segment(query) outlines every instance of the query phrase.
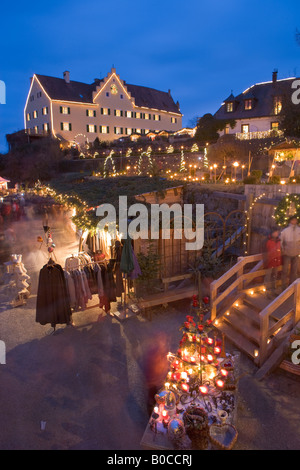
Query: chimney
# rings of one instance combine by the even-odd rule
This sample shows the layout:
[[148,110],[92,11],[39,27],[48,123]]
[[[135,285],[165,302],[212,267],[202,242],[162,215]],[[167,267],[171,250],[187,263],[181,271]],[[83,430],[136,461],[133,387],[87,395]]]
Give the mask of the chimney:
[[66,83],[70,83],[70,73],[69,71],[65,71],[64,73],[63,71],[63,76]]
[[278,70],[276,69],[275,68],[272,74],[272,79],[273,83],[276,83],[277,81],[277,76]]

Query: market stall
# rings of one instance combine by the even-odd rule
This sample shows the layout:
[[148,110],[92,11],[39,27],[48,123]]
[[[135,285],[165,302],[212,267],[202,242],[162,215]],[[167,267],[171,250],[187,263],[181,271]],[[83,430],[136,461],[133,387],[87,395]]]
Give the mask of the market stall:
[[166,450],[183,449],[218,449],[227,450],[232,449],[237,439],[238,433],[235,426],[237,405],[237,393],[239,369],[239,354],[232,355],[226,352],[224,337],[218,338],[210,320],[205,321],[203,312],[197,305],[197,301],[194,295],[192,312],[182,326],[183,335],[177,353],[168,353],[169,369],[164,385],[155,395],[155,405],[144,434],[141,441],[141,447],[148,449]]

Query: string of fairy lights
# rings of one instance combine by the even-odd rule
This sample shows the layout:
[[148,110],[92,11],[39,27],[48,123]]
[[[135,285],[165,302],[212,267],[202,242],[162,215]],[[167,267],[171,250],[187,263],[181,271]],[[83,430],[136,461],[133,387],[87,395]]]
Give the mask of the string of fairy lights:
[[253,200],[249,206],[249,208],[245,210],[245,219],[246,219],[244,227],[245,227],[246,231],[246,241],[244,241],[244,244],[246,247],[244,251],[245,255],[249,254],[248,253],[248,248],[250,233],[250,223],[252,216],[252,212],[253,208],[257,201],[258,201],[264,197],[267,194],[263,193],[253,199]]
[[137,171],[138,175],[141,175],[142,173],[142,169],[141,164],[142,166],[143,157],[146,157],[148,160],[148,164],[151,168],[153,166],[153,162],[151,156],[152,149],[149,145],[146,152],[142,152],[139,158],[138,163]]

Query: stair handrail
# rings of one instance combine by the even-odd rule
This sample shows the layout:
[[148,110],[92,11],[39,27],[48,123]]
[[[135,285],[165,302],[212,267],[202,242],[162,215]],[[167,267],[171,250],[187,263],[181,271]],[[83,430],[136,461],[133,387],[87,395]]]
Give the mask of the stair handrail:
[[[286,313],[277,323],[278,329],[283,324],[285,324],[287,320],[292,319],[292,326],[295,326],[300,320],[300,277],[291,284],[277,297],[269,304],[259,313],[260,323],[260,334],[259,357],[259,364],[262,365],[267,357],[267,353],[268,341],[271,333],[270,324],[270,317],[272,313],[289,298],[292,296],[294,297],[293,310]],[[271,329],[274,330],[274,324]]]
[[[230,295],[235,289],[242,290],[245,282],[249,282],[255,277],[260,274],[265,274],[266,270],[261,270],[259,269],[262,265],[263,257],[263,253],[258,253],[260,254],[251,255],[243,257],[239,257],[237,263],[219,278],[215,280],[211,283],[210,290],[210,302],[211,320],[214,321],[216,317],[217,313],[217,306],[225,296]],[[222,293],[222,296],[217,297],[218,293],[218,289],[224,285],[232,276],[237,275],[237,279]],[[257,262],[257,264],[248,274],[244,274],[244,269],[246,265],[253,263],[253,262]],[[255,269],[257,265],[258,269]]]

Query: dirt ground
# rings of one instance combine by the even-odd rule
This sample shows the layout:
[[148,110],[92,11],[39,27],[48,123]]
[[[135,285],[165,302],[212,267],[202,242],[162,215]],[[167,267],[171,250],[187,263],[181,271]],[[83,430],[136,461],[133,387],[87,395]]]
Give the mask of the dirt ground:
[[[1,418],[0,439],[0,449],[5,450],[97,450],[141,450],[140,443],[148,421],[146,388],[142,360],[148,349],[162,331],[167,338],[166,349],[173,351],[177,349],[181,336],[180,327],[189,311],[188,301],[153,311],[152,321],[138,315],[121,322],[96,307],[74,314],[75,327],[63,326],[52,335],[50,325],[42,326],[35,322],[35,306],[38,273],[48,256],[39,247],[35,239],[42,233],[40,220],[32,219],[19,222],[14,228],[16,233],[15,252],[21,253],[32,282],[32,294],[24,306],[9,309],[2,306],[0,313],[0,339],[6,343],[6,364],[0,365],[0,414]],[[300,401],[300,379],[290,375],[279,369],[260,382],[255,379],[256,366],[242,354],[241,356],[237,419],[238,439],[234,449],[241,450],[275,450],[300,449],[299,405]],[[53,238],[56,245],[56,255],[59,263],[77,249],[77,239],[72,229],[63,222],[54,220]],[[234,347],[227,342],[227,351],[233,351]]]

